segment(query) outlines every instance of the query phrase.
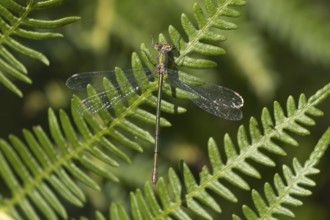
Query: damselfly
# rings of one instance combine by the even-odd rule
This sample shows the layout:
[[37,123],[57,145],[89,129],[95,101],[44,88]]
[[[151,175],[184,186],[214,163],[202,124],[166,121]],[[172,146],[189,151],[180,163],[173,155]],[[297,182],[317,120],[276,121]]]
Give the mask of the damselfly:
[[[158,88],[156,110],[155,145],[154,148],[154,159],[152,175],[152,183],[155,184],[158,178],[157,170],[158,156],[161,106],[163,82],[165,77],[165,81],[170,85],[176,88],[186,91],[191,94],[191,100],[198,106],[204,110],[216,116],[230,120],[240,120],[242,117],[242,113],[240,109],[244,103],[243,98],[236,92],[230,89],[218,85],[206,83],[195,85],[190,85],[178,79],[178,70],[168,69],[167,67],[169,56],[169,52],[173,50],[173,46],[170,44],[162,44],[158,43],[154,45],[154,49],[158,51],[156,69],[153,71],[147,68],[135,69],[124,71],[128,74],[127,78],[130,83],[127,86],[126,92],[120,93],[116,93],[117,95],[108,98],[111,91],[106,90],[82,100],[79,107],[79,111],[82,115],[86,110],[92,113],[96,113],[104,109],[112,109],[119,103],[124,102],[141,91],[141,86],[132,86],[136,81],[142,86],[142,84],[148,84],[155,76],[158,77]],[[67,80],[66,85],[73,90],[78,90],[85,89],[88,84],[90,84],[95,88],[102,89],[102,86],[104,77],[112,81],[116,80],[114,71],[104,71],[102,72],[91,72],[76,74],[72,76]],[[144,78],[138,79],[131,74],[136,72],[145,72]],[[119,90],[123,87],[119,85],[115,89]],[[104,101],[102,105],[98,104],[100,100]]]

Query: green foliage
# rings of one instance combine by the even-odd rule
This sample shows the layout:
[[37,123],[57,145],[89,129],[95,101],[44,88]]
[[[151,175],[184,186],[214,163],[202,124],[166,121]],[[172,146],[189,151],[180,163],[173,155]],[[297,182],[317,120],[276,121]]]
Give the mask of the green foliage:
[[44,20],[31,17],[32,13],[39,10],[43,10],[52,7],[56,6],[63,0],[46,0],[42,1],[28,0],[23,5],[13,0],[4,0],[0,2],[0,53],[1,57],[0,62],[0,82],[10,90],[20,97],[23,95],[19,88],[12,82],[13,79],[17,79],[26,83],[32,83],[31,79],[26,76],[27,70],[23,63],[17,59],[13,52],[27,56],[40,61],[47,65],[49,64],[48,59],[41,53],[27,46],[22,43],[24,39],[35,40],[43,40],[58,37],[62,37],[62,34],[49,32],[41,32],[40,29],[53,29],[73,22],[78,20],[78,17],[69,17],[53,20]]
[[[119,177],[111,168],[118,168],[123,162],[130,163],[135,152],[142,152],[144,143],[153,143],[154,139],[146,127],[155,123],[155,115],[149,111],[155,108],[157,83],[149,80],[143,67],[154,68],[150,52],[143,43],[141,56],[136,53],[132,53],[132,74],[139,89],[124,103],[119,103],[110,112],[104,109],[93,115],[87,111],[81,115],[81,100],[75,95],[71,101],[71,114],[60,109],[58,117],[53,109],[48,110],[49,135],[41,126],[36,126],[31,130],[23,129],[23,139],[11,134],[8,139],[0,139],[0,176],[9,191],[8,195],[3,195],[0,199],[0,217],[4,219],[66,219],[71,217],[65,204],[68,203],[81,208],[89,199],[85,189],[89,188],[100,192],[100,184],[89,174],[95,174],[113,182],[119,182]],[[234,186],[242,190],[250,190],[251,184],[247,176],[258,179],[263,176],[260,170],[262,166],[272,167],[276,165],[275,156],[287,154],[286,145],[298,146],[298,135],[308,135],[310,131],[307,126],[315,125],[314,117],[323,115],[322,111],[315,107],[330,95],[330,83],[307,99],[303,93],[296,102],[291,95],[287,100],[285,108],[278,101],[274,102],[273,114],[265,107],[262,112],[260,124],[255,117],[251,117],[247,128],[243,125],[239,127],[237,134],[237,145],[227,133],[224,138],[224,156],[212,137],[208,141],[208,158],[211,163],[211,171],[205,165],[197,179],[187,164],[183,164],[181,177],[170,167],[167,180],[161,177],[154,188],[148,180],[144,186],[144,190],[140,189],[130,193],[130,213],[125,210],[125,205],[118,202],[112,203],[110,207],[110,219],[185,219],[213,219],[212,214],[221,212],[223,208],[218,199],[225,199],[231,202],[239,202],[241,197],[233,191]],[[175,66],[193,69],[208,68],[215,66],[215,62],[209,59],[201,58],[205,55],[213,56],[223,54],[225,50],[215,44],[226,38],[217,31],[233,29],[237,26],[223,18],[236,17],[240,14],[232,8],[245,4],[244,0],[221,0],[217,1],[205,0],[205,5],[194,4],[194,17],[197,24],[197,29],[185,13],[180,17],[185,36],[172,26],[169,27],[169,37],[179,53],[174,56]],[[252,197],[258,212],[243,206],[243,211],[246,216],[260,217],[281,214],[292,216],[291,211],[283,207],[283,203],[301,205],[300,200],[295,199],[292,195],[308,195],[307,189],[299,184],[313,186],[313,182],[305,176],[316,173],[315,167],[329,144],[329,129],[322,138],[304,167],[293,158],[294,175],[287,166],[283,168],[286,183],[276,174],[274,178],[275,191],[267,182],[264,187],[268,205],[256,190],[252,190]],[[111,80],[103,79],[99,87],[87,86],[87,95],[94,98],[97,109],[103,105],[103,98],[108,99],[121,93],[125,94],[131,85],[124,71],[116,67],[114,74],[115,85]],[[162,112],[173,114],[185,112],[185,109],[166,99],[162,101]],[[179,70],[179,79],[191,84],[197,84],[201,80]],[[55,0],[35,3],[41,9],[59,2]],[[177,89],[175,93],[175,98],[186,98],[192,95]],[[173,89],[168,85],[164,85],[164,94],[172,95]],[[161,117],[161,126],[170,126],[170,121]],[[106,219],[100,212],[96,212],[95,219],[101,220]],[[162,33],[159,37],[159,42],[168,42]],[[99,89],[106,90],[101,99],[98,94]],[[238,215],[234,215],[233,219],[239,219]],[[153,189],[159,190],[157,195]]]
[[241,14],[230,6],[239,6],[245,4],[244,0],[225,1],[221,1],[217,4],[210,0],[205,0],[205,6],[206,12],[202,12],[201,6],[196,3],[194,5],[194,16],[198,25],[197,30],[185,14],[182,14],[181,21],[183,28],[188,38],[188,42],[185,42],[183,36],[172,26],[169,27],[169,33],[172,41],[175,46],[180,52],[180,56],[175,59],[177,65],[193,68],[207,68],[214,67],[215,63],[209,60],[199,59],[189,55],[193,53],[204,55],[220,55],[226,52],[220,47],[204,43],[202,41],[216,42],[225,40],[224,36],[216,31],[217,29],[228,30],[237,28],[236,25],[221,18],[222,17],[237,17]]
[[[278,102],[274,102],[274,113],[272,118],[268,109],[264,108],[261,117],[261,129],[256,119],[252,117],[249,124],[249,133],[247,133],[245,127],[241,126],[237,133],[238,149],[233,143],[229,135],[224,137],[225,164],[215,142],[211,137],[208,144],[208,150],[212,171],[209,171],[207,167],[203,168],[199,175],[199,182],[197,182],[191,171],[185,163],[183,167],[183,183],[173,169],[169,169],[167,182],[162,178],[157,182],[158,200],[149,181],[144,185],[144,195],[140,189],[130,195],[132,219],[168,219],[173,217],[177,219],[197,219],[213,219],[208,210],[212,210],[221,213],[221,207],[211,194],[224,198],[231,202],[238,202],[240,197],[235,195],[225,182],[244,190],[250,190],[250,186],[244,175],[256,178],[262,178],[257,168],[248,160],[267,166],[274,166],[275,163],[265,151],[271,154],[286,155],[286,151],[282,148],[286,144],[298,146],[293,134],[304,135],[309,134],[309,130],[305,127],[315,124],[311,116],[321,116],[322,112],[314,106],[330,95],[330,83],[306,100],[305,95],[300,96],[297,107],[294,100],[291,96],[287,99],[286,115]],[[297,159],[293,158],[294,174],[288,166],[283,165],[283,171],[285,179],[285,183],[278,173],[274,175],[275,192],[269,183],[265,183],[265,195],[267,199],[267,204],[256,190],[252,190],[252,198],[259,214],[257,215],[252,209],[245,205],[243,207],[244,216],[248,219],[277,219],[273,215],[282,215],[295,216],[292,212],[282,205],[290,205],[297,206],[303,204],[295,196],[307,196],[312,193],[306,187],[315,186],[315,182],[307,176],[316,174],[320,171],[316,167],[330,143],[330,128],[328,128],[303,166],[299,163]],[[112,204],[110,210],[110,219],[129,219],[121,204]],[[240,219],[236,214],[232,219]]]
[[284,215],[292,217],[295,217],[294,213],[284,206],[290,205],[293,206],[301,206],[302,202],[294,197],[299,196],[307,196],[311,195],[311,191],[305,187],[312,187],[317,184],[307,176],[318,174],[320,171],[315,166],[317,165],[327,149],[330,143],[330,128],[328,128],[315,147],[308,160],[302,166],[298,160],[294,157],[292,166],[294,172],[287,166],[283,164],[283,174],[285,179],[285,183],[277,172],[274,177],[274,184],[275,190],[269,183],[265,183],[264,192],[267,202],[262,198],[258,191],[252,189],[252,197],[255,206],[258,212],[258,216],[249,206],[244,205],[243,210],[244,214],[247,219],[279,219],[272,215]]
[[[55,115],[53,110],[49,109],[49,125],[51,138],[47,136],[43,129],[39,126],[35,127],[32,132],[27,130],[23,131],[26,144],[14,135],[9,136],[10,144],[5,140],[1,140],[1,156],[2,165],[0,171],[12,194],[12,199],[5,200],[2,210],[18,219],[22,219],[17,209],[17,205],[28,219],[39,219],[38,215],[33,206],[40,210],[44,216],[50,219],[56,219],[56,213],[63,218],[67,218],[66,210],[59,201],[54,191],[59,194],[70,203],[77,206],[82,206],[86,199],[84,193],[71,177],[76,178],[89,187],[98,190],[99,186],[78,167],[78,163],[88,170],[113,181],[118,181],[118,178],[106,169],[93,162],[94,160],[101,161],[108,166],[118,166],[117,158],[130,163],[130,158],[125,152],[119,149],[117,145],[122,145],[141,152],[143,147],[130,137],[153,143],[153,137],[144,129],[129,120],[129,117],[147,123],[153,123],[156,116],[138,107],[144,103],[154,107],[156,98],[152,92],[158,88],[156,82],[149,82],[149,85],[141,86],[141,95],[137,94],[128,101],[127,106],[119,104],[113,109],[115,117],[105,110],[99,112],[98,117],[87,112],[81,117],[79,107],[80,100],[73,96],[71,108],[74,126],[66,113],[61,110],[59,114],[59,120]],[[189,57],[189,54],[194,53],[213,55],[224,53],[222,48],[199,42],[202,40],[216,41],[223,40],[223,36],[212,32],[210,28],[231,29],[236,26],[223,20],[219,16],[239,16],[238,12],[228,7],[234,5],[242,5],[245,1],[237,0],[227,0],[216,5],[210,1],[205,1],[209,14],[203,15],[199,5],[195,5],[195,17],[199,26],[199,30],[193,27],[187,16],[182,15],[182,23],[190,42],[185,42],[178,32],[171,26],[169,32],[174,45],[180,50],[180,54],[175,60],[177,64],[187,67],[202,68],[215,66],[212,61]],[[170,113],[179,113],[185,110],[169,102],[163,101],[161,110]],[[125,89],[124,85],[130,84],[121,69],[116,69],[116,78],[120,87]],[[115,96],[116,91],[110,81],[104,79],[103,86],[110,96]],[[142,62],[134,52],[132,58],[132,66],[135,70],[142,67]],[[141,55],[147,66],[153,65],[150,61],[149,52],[144,48],[145,53]],[[198,79],[180,72],[180,79],[191,82]],[[96,96],[96,89],[88,85],[88,96]],[[143,71],[133,71],[137,80],[142,78]],[[162,118],[161,125],[169,125],[166,120]],[[170,92],[170,88],[165,86],[164,93]],[[165,41],[161,34],[160,41]],[[176,97],[180,97],[179,90]],[[98,104],[102,104],[100,99]],[[58,150],[54,147],[58,145]]]
[[[109,123],[109,114],[105,112],[100,112],[100,119],[87,114],[84,119],[78,115],[77,107],[80,101],[75,96],[72,101],[72,115],[77,131],[73,127],[72,123],[64,111],[60,111],[59,121],[52,110],[49,110],[49,127],[54,144],[41,127],[35,127],[32,132],[27,130],[23,131],[26,144],[14,135],[9,136],[10,144],[2,138],[0,142],[1,150],[1,160],[0,173],[6,184],[11,189],[12,197],[2,201],[2,211],[20,220],[17,209],[17,205],[29,219],[40,219],[33,207],[34,205],[50,219],[57,219],[55,212],[65,219],[67,214],[54,191],[71,203],[80,207],[86,200],[84,193],[74,181],[72,177],[98,191],[99,187],[77,164],[81,165],[88,170],[111,180],[119,180],[103,166],[98,166],[97,161],[101,161],[109,166],[119,166],[114,158],[130,161],[129,157],[112,143],[113,139],[136,150],[141,150],[140,146],[126,137],[120,132],[119,128],[136,135],[142,135],[143,129],[138,129],[126,119],[126,114],[139,104],[143,98],[139,98],[123,111]],[[280,155],[286,154],[281,144],[298,145],[293,135],[287,131],[301,135],[309,134],[309,130],[305,127],[315,124],[311,116],[321,116],[322,112],[315,107],[330,94],[330,83],[306,100],[305,96],[301,94],[297,106],[292,96],[288,98],[286,106],[286,115],[278,102],[274,102],[274,118],[273,120],[268,109],[264,109],[261,116],[262,131],[254,117],[250,119],[248,135],[244,126],[240,127],[237,134],[238,153],[229,135],[225,136],[225,147],[226,163],[222,162],[218,149],[214,141],[210,138],[209,145],[209,156],[211,163],[212,173],[205,167],[200,174],[200,180],[198,184],[186,164],[183,168],[184,183],[181,184],[178,177],[171,168],[169,172],[169,188],[162,177],[157,184],[161,205],[157,201],[150,182],[146,183],[144,197],[140,190],[131,194],[132,213],[135,219],[146,219],[163,218],[173,215],[180,219],[189,219],[188,215],[181,207],[183,203],[187,203],[187,208],[204,219],[212,218],[199,202],[220,213],[220,205],[206,192],[206,188],[234,203],[238,199],[228,187],[219,182],[224,180],[246,191],[251,187],[242,176],[236,173],[234,169],[246,175],[257,178],[261,177],[260,173],[246,160],[250,159],[257,163],[267,166],[275,166],[274,161],[261,150]],[[120,206],[114,206],[114,220],[126,215]],[[295,161],[295,172],[301,170]],[[314,160],[312,165],[316,164],[321,155]],[[181,199],[183,187],[185,194]],[[307,170],[307,175],[314,170]],[[54,146],[60,147],[57,151]]]

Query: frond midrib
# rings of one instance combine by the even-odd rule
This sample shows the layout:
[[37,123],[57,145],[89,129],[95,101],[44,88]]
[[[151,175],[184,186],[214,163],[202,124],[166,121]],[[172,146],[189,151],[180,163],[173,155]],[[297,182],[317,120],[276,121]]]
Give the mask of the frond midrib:
[[89,138],[84,144],[80,144],[79,147],[73,148],[72,147],[72,151],[67,151],[68,153],[62,157],[56,159],[59,159],[46,168],[36,176],[33,177],[34,181],[30,182],[23,187],[17,190],[13,198],[9,200],[7,200],[3,206],[3,210],[10,210],[12,205],[13,207],[17,204],[25,197],[41,184],[42,182],[46,180],[50,177],[52,173],[56,172],[58,170],[66,164],[74,159],[77,155],[90,147],[93,143],[98,141],[103,136],[110,133],[114,128],[115,126],[119,124],[136,109],[142,104],[144,103],[147,98],[153,95],[152,93],[157,90],[157,82],[155,81],[150,83],[150,85],[138,98],[134,100],[131,105],[110,123],[108,126],[94,134],[93,137]]
[[266,206],[267,210],[262,217],[263,219],[267,219],[271,218],[274,213],[275,213],[274,210],[279,207],[280,207],[283,202],[285,202],[285,197],[286,199],[288,194],[289,196],[292,188],[293,188],[300,183],[300,180],[304,178],[308,172],[309,167],[307,167],[305,166],[299,174],[300,175],[295,175],[295,177],[294,179],[290,179],[290,183],[286,183],[289,184],[285,186],[286,190],[285,191],[281,191],[281,195],[277,196],[276,199],[277,197],[276,203],[272,204],[270,205],[272,206]]
[[[315,167],[319,161],[321,157],[320,155],[324,155],[324,152],[328,149],[327,145],[329,145],[330,139],[328,138],[330,133],[330,126],[319,140],[313,151],[311,153],[308,159],[304,163],[304,167],[299,167],[301,166],[299,162],[295,157],[293,160],[293,164],[298,162],[298,169],[296,169],[294,164],[292,169],[283,165],[283,169],[282,167],[284,177],[286,181],[286,186],[283,182],[280,185],[284,184],[285,190],[281,187],[281,189],[275,186],[277,193],[276,197],[276,201],[266,206],[266,210],[261,217],[264,219],[270,219],[276,212],[278,208],[283,206],[288,198],[288,196],[294,199],[294,196],[303,196],[303,194],[296,194],[291,192],[296,192],[296,187],[304,188],[308,186],[312,186],[312,184],[304,184],[301,180],[306,180],[308,175],[312,175],[318,173]],[[288,172],[292,172],[289,178],[285,175],[285,167],[287,168]],[[278,180],[280,181],[284,179],[279,176]],[[274,176],[274,184],[276,180]],[[322,139],[327,139],[326,141]]]
[[23,13],[22,14],[13,25],[8,25],[12,28],[9,29],[9,31],[5,32],[0,39],[0,44],[3,44],[8,38],[9,40],[10,35],[15,32],[15,31],[20,25],[22,20],[24,20],[28,16],[32,9],[32,7],[33,1],[29,1],[29,2],[24,9],[25,9]]
[[184,50],[180,50],[180,54],[175,60],[178,66],[180,66],[184,60],[184,57],[188,55],[192,50],[195,44],[196,43],[197,43],[202,39],[203,33],[208,32],[209,29],[212,25],[215,19],[216,20],[222,13],[223,15],[223,10],[228,7],[228,6],[232,0],[226,0],[226,2],[221,4],[217,9],[216,13],[214,13],[214,15],[208,18],[207,22],[206,22],[205,26],[200,29],[198,29],[198,33],[195,38],[191,39],[190,38],[186,48]]

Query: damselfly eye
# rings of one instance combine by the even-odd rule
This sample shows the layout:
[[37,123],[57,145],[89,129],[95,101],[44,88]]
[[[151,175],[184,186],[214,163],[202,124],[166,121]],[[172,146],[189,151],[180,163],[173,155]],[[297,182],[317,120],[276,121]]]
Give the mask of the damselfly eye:
[[163,45],[159,43],[157,43],[154,45],[154,49],[158,51],[160,51],[163,47]]

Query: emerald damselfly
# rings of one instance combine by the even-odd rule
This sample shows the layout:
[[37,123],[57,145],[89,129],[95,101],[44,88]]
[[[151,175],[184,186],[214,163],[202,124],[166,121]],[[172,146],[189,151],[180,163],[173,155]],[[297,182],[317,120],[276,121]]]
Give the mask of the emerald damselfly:
[[[155,184],[158,178],[157,168],[158,164],[159,139],[160,129],[160,122],[163,80],[171,86],[185,91],[191,94],[190,99],[198,106],[209,113],[228,120],[239,120],[243,117],[240,109],[244,104],[243,98],[235,91],[219,85],[208,83],[200,83],[196,85],[191,85],[178,79],[178,70],[167,69],[169,57],[169,53],[174,49],[173,45],[156,43],[153,47],[158,51],[156,67],[154,71],[147,68],[132,69],[123,71],[127,74],[127,88],[124,93],[119,92],[109,98],[109,93],[114,90],[108,90],[100,91],[95,95],[90,96],[82,100],[78,108],[79,113],[83,115],[85,111],[95,114],[101,110],[115,108],[118,103],[122,103],[141,92],[143,86],[150,83],[155,77],[158,77],[158,85],[156,111],[154,158],[152,176],[152,183]],[[100,71],[98,72],[89,72],[72,75],[67,81],[65,85],[74,90],[78,90],[85,89],[88,84],[92,85],[96,89],[102,90],[103,86],[103,79],[106,78],[111,82],[116,81],[115,71]],[[142,78],[135,78],[134,73],[141,72],[145,73]],[[116,85],[115,90],[121,91],[123,85]],[[102,100],[102,104],[100,106],[100,100]]]

